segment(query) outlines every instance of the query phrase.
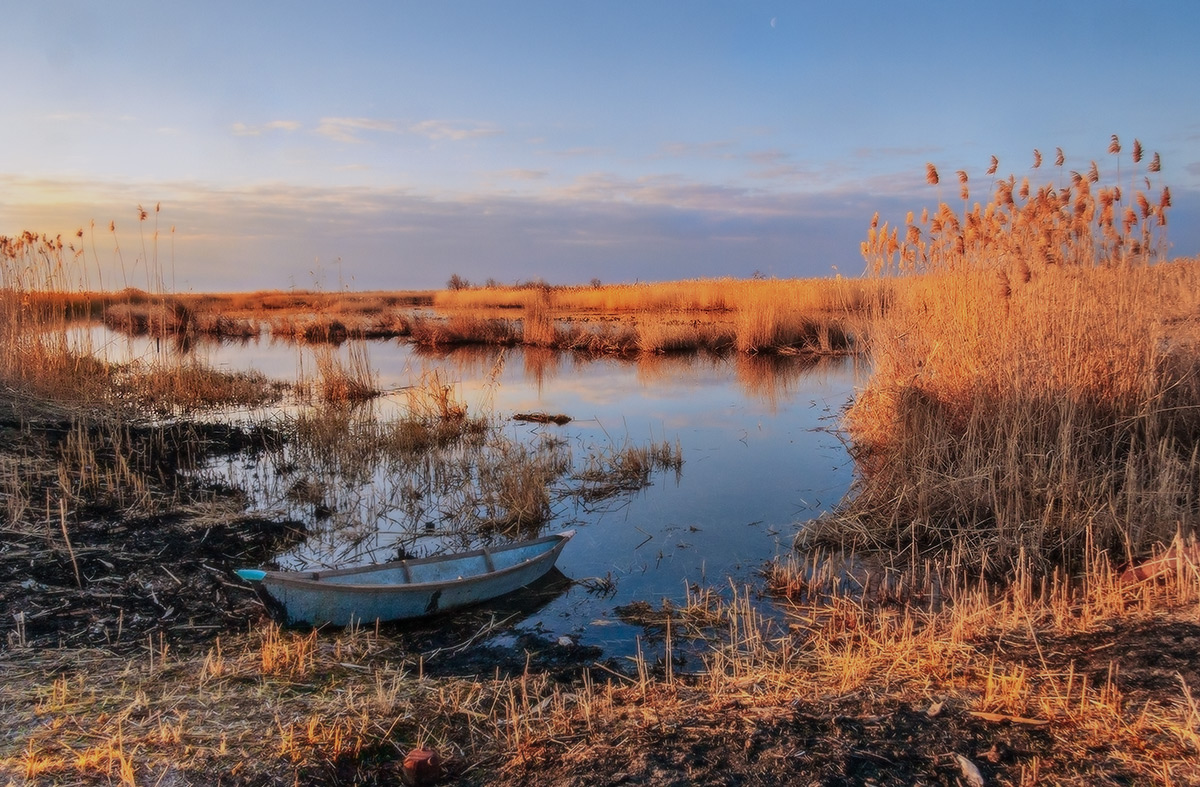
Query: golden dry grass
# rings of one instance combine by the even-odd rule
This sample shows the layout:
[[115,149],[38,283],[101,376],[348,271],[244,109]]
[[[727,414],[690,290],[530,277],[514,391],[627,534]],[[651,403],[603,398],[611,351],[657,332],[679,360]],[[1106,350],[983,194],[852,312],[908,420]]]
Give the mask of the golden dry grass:
[[[760,280],[704,279],[649,284],[586,286],[467,287],[436,292],[318,292],[310,291],[186,294],[152,293],[130,287],[118,292],[82,290],[67,256],[83,252],[60,248],[58,242],[29,233],[17,239],[4,239],[11,260],[50,255],[59,262],[53,272],[33,283],[13,274],[7,288],[41,313],[77,318],[101,317],[111,329],[135,335],[252,338],[266,331],[276,338],[309,342],[341,342],[351,338],[383,338],[410,336],[416,343],[434,348],[467,344],[522,344],[599,354],[692,352],[698,350],[822,354],[851,352],[862,314],[879,301],[883,281],[859,279]],[[418,309],[434,305],[446,316],[435,319]]]
[[[518,310],[522,317],[524,343],[603,354],[692,352],[703,349],[721,352],[732,348],[744,353],[775,352],[815,354],[843,354],[852,350],[860,315],[880,300],[880,292],[889,285],[879,280],[835,279],[785,280],[704,279],[647,284],[568,287],[463,288],[436,292],[434,305],[452,315],[451,324],[467,315],[491,314],[498,310]],[[493,329],[481,322],[476,329],[477,341],[493,341]],[[467,341],[468,332],[454,331],[461,341]]]
[[1148,264],[1166,208],[1149,205],[1136,225],[1123,230],[1101,211],[1085,177],[1066,190],[1044,187],[1028,198],[1014,197],[1012,180],[1001,181],[992,203],[957,217],[947,204],[910,226],[904,243],[872,225],[864,251],[879,269],[921,274],[895,278],[885,309],[869,330],[873,375],[848,415],[848,428],[864,475],[841,517],[813,531],[920,554],[932,547],[953,547],[1009,565],[1024,551],[1050,566],[1063,561],[1076,565],[1090,543],[1132,559],[1171,537],[1179,526],[1191,533],[1200,522],[1200,409],[1200,321],[1200,261]]
[[380,393],[366,347],[360,342],[355,342],[343,354],[327,344],[317,345],[313,355],[316,371],[315,380],[300,382],[299,388],[314,394],[324,403],[337,405],[359,403],[373,398]]
[[438,291],[433,301],[437,307],[471,310],[485,308],[526,308],[540,300],[547,299],[551,308],[563,312],[580,312],[735,311],[752,308],[759,299],[781,293],[801,312],[840,312],[854,309],[869,300],[877,285],[869,281],[839,277],[831,279],[742,279],[720,278],[651,283],[531,288],[483,288]]
[[[15,398],[29,396],[68,405],[103,408],[116,415],[131,408],[158,414],[181,414],[230,404],[259,404],[279,400],[284,388],[259,374],[228,373],[203,367],[170,347],[152,359],[125,364],[108,363],[92,345],[87,333],[71,331],[75,320],[104,316],[111,324],[129,332],[179,335],[198,324],[194,312],[179,301],[134,290],[106,293],[92,292],[79,285],[88,281],[82,268],[83,252],[73,244],[28,232],[16,237],[0,237],[0,380]],[[226,320],[224,330],[231,333],[249,329]]]
[[[781,626],[761,617],[747,590],[723,598],[709,591],[693,591],[686,607],[662,612],[670,618],[662,667],[643,657],[625,678],[598,671],[566,686],[533,673],[509,677],[429,679],[416,656],[398,653],[373,629],[296,633],[269,626],[256,633],[226,636],[196,653],[178,653],[162,640],[151,640],[143,655],[124,658],[98,651],[7,655],[0,700],[8,710],[8,734],[0,744],[0,774],[32,781],[141,783],[166,778],[231,778],[274,783],[319,778],[341,764],[396,758],[417,745],[432,745],[458,772],[482,762],[495,779],[512,784],[557,767],[566,775],[613,756],[635,765],[638,751],[720,733],[731,724],[748,734],[801,718],[817,725],[840,719],[870,726],[902,706],[946,724],[1038,729],[1024,750],[1008,753],[1001,781],[1034,783],[1031,773],[1064,785],[1131,779],[1140,783],[1186,783],[1200,777],[1196,703],[1186,683],[1153,696],[1121,690],[1116,672],[1061,660],[1038,645],[1103,630],[1115,620],[1124,625],[1194,610],[1200,594],[1194,563],[1158,582],[1125,584],[1111,571],[1096,571],[1083,588],[1059,582],[1042,587],[1023,572],[1001,590],[955,579],[952,570],[917,572],[895,583],[916,590],[941,587],[941,603],[878,603],[820,559],[779,568],[774,586],[799,588]],[[670,665],[670,642],[720,631],[701,672],[680,676]],[[932,775],[941,753],[917,750]],[[950,743],[953,751],[981,763],[979,752]]]

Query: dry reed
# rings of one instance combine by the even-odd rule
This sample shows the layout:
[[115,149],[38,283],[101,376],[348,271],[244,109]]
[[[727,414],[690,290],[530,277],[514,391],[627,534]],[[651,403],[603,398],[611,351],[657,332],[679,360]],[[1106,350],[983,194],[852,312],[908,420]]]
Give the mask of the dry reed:
[[502,317],[480,317],[492,310],[519,309],[523,311],[521,342],[534,346],[548,346],[596,354],[623,354],[737,350],[741,352],[844,353],[852,351],[856,329],[847,323],[878,302],[884,282],[838,278],[819,280],[696,280],[650,284],[575,287],[461,288],[436,293],[436,306],[453,315],[447,322],[414,328],[414,339],[428,345],[475,342],[508,343],[518,340],[502,327],[507,321]]
[[1197,451],[1200,360],[1194,316],[1200,305],[1200,264],[1186,260],[1147,266],[1158,245],[1158,224],[1166,210],[1151,204],[1124,229],[1115,220],[1116,188],[1097,188],[1083,175],[1066,188],[1043,187],[1025,201],[1014,195],[1014,178],[998,182],[992,203],[959,216],[945,204],[908,229],[905,240],[873,221],[863,250],[878,272],[920,272],[894,279],[889,304],[870,330],[874,375],[847,417],[863,476],[842,516],[812,531],[920,554],[932,546],[953,546],[968,554],[990,554],[998,570],[1011,565],[1024,551],[1049,566],[1065,561],[1075,566],[1090,544],[1131,559],[1170,539],[1180,525],[1190,533],[1200,522],[1200,468]]

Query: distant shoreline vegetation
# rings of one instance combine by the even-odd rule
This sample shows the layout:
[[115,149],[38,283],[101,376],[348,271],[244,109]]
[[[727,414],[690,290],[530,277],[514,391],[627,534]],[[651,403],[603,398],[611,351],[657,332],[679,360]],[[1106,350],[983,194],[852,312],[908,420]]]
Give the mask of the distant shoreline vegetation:
[[131,288],[115,292],[36,291],[23,297],[37,309],[72,319],[100,319],[111,329],[127,334],[182,338],[203,336],[242,340],[265,335],[278,339],[313,343],[405,337],[419,345],[436,348],[464,345],[534,346],[599,355],[628,355],[702,351],[824,356],[853,353],[863,318],[886,301],[891,284],[884,279],[701,279],[662,283],[564,286],[536,283],[474,288],[453,277],[447,290],[380,292],[263,291],[247,293],[157,294]]

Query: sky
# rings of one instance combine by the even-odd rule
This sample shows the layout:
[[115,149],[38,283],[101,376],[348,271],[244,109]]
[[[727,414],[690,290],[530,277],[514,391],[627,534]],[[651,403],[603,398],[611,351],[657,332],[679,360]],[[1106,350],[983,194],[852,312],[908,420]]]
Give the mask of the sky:
[[[169,289],[195,291],[303,288],[400,289],[441,287],[455,273],[473,282],[540,279],[556,284],[744,276],[800,277],[862,274],[859,247],[875,210],[894,221],[939,199],[958,202],[954,170],[969,172],[974,200],[986,197],[990,155],[999,158],[999,173],[1051,184],[1060,176],[1051,166],[1032,171],[1032,151],[1064,148],[1067,169],[1085,170],[1096,159],[1104,182],[1116,183],[1116,160],[1106,152],[1113,133],[1126,145],[1120,184],[1129,187],[1132,140],[1159,154],[1174,203],[1167,235],[1174,256],[1200,255],[1200,46],[1200,2],[1018,1],[1005,2],[613,1],[582,3],[465,0],[353,2],[5,1],[0,93],[0,236],[28,230],[69,238],[82,227],[89,285],[147,287],[159,273]],[[924,183],[926,161],[942,171],[944,194]]]

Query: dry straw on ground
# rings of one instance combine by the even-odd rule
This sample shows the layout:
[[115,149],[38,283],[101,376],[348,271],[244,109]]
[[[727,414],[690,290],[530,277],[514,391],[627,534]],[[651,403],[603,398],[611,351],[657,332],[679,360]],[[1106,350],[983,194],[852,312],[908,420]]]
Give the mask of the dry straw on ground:
[[[99,652],[25,653],[0,689],[14,742],[0,754],[0,766],[12,779],[136,783],[171,777],[191,779],[220,775],[270,784],[358,773],[360,778],[386,778],[383,762],[421,744],[434,746],[463,782],[550,784],[587,771],[599,783],[650,774],[676,750],[684,757],[741,756],[748,776],[833,778],[870,754],[881,768],[906,745],[884,733],[892,723],[919,725],[933,746],[910,741],[908,760],[891,763],[893,777],[952,778],[956,754],[1002,782],[1036,784],[1038,775],[1066,784],[1195,780],[1199,716],[1188,682],[1148,695],[1087,651],[1092,633],[1155,619],[1165,609],[1200,601],[1194,564],[1157,582],[1125,586],[1112,574],[1096,575],[1082,591],[1059,582],[1040,589],[1023,573],[1002,592],[956,582],[935,570],[894,580],[914,592],[906,606],[895,606],[879,589],[871,599],[827,561],[782,567],[772,583],[793,588],[784,625],[765,620],[747,594],[693,593],[686,607],[664,610],[655,649],[664,656],[657,666],[648,655],[632,663],[628,677],[597,670],[566,686],[537,673],[462,679],[424,677],[420,656],[396,651],[372,629],[303,633],[267,628],[255,634],[225,636],[203,651],[181,654],[156,639],[132,660]],[[720,631],[701,672],[673,667],[672,642]],[[831,737],[817,749],[788,749],[823,731]],[[699,759],[695,779],[718,772]],[[940,586],[939,604],[919,595]]]

